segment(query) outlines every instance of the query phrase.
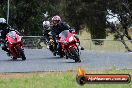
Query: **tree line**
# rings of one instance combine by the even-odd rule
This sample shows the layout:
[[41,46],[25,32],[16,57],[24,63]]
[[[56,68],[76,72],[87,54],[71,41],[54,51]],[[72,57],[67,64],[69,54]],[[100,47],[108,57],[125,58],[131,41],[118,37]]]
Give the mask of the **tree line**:
[[[112,10],[113,13],[121,14],[125,12],[126,13],[131,12],[132,9],[131,4],[132,6],[132,1],[130,0],[31,0],[10,0],[10,9],[9,24],[15,28],[19,31],[24,35],[42,35],[42,22],[45,20],[47,20],[44,16],[43,13],[48,12],[48,20],[52,20],[51,19],[51,17],[55,15],[60,15],[63,21],[65,21],[70,24],[70,26],[74,27],[78,33],[80,31],[78,30],[83,30],[84,27],[88,28],[88,32],[92,33],[91,34],[91,38],[94,39],[99,39],[106,38],[107,34],[106,27],[107,29],[108,25],[106,22],[106,15],[108,14],[107,11],[108,9]],[[0,17],[2,17],[6,18],[7,10],[7,0],[1,0],[0,3]],[[124,3],[128,3],[126,7],[124,4]]]

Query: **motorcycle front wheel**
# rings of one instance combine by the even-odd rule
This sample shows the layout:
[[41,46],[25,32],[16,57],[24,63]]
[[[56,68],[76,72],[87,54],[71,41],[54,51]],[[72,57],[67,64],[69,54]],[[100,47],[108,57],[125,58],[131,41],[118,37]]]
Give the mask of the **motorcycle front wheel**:
[[80,56],[77,51],[74,47],[71,47],[70,50],[73,58],[76,58],[74,59],[76,63],[79,62],[80,64],[81,61]]
[[19,46],[18,49],[20,53],[22,60],[26,60],[26,59],[23,49],[22,50]]

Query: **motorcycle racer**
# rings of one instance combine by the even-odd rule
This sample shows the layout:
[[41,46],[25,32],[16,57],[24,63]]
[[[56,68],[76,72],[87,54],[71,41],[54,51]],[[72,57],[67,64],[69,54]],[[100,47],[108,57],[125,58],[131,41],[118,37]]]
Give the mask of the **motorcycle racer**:
[[10,52],[7,48],[6,43],[6,37],[7,33],[9,33],[11,31],[16,31],[16,34],[17,32],[20,36],[20,33],[16,30],[12,29],[10,25],[6,23],[6,20],[4,18],[0,18],[0,38],[1,46],[2,50],[6,51],[8,53],[6,54],[10,56]]

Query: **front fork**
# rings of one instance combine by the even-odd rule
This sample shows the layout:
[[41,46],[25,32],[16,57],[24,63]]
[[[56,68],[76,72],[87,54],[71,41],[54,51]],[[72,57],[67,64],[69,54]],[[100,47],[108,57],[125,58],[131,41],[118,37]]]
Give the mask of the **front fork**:
[[16,45],[11,45],[13,44],[9,45],[9,49],[13,57],[19,58],[20,56],[18,49],[19,50],[18,48],[21,48],[24,52],[24,48],[22,47],[24,47],[22,42],[20,42],[20,43]]
[[69,45],[67,48],[66,52],[68,53],[68,57],[69,57],[73,56],[71,54],[70,48],[73,47],[78,51],[78,53],[79,57],[81,53],[79,48],[77,44],[71,44],[73,45]]

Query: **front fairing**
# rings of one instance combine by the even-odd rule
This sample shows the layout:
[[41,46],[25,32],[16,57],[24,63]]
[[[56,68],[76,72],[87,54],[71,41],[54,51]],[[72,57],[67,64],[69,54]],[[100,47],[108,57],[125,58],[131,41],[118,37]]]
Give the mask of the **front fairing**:
[[73,34],[68,31],[70,30],[65,30],[63,31],[59,34],[60,40],[62,43],[67,44],[71,43],[76,41],[76,39]]
[[8,46],[11,53],[13,57],[17,57],[20,56],[16,54],[18,54],[17,51],[18,46],[19,47],[23,47],[22,41],[21,40],[21,36],[19,36],[15,31],[11,31],[6,35],[7,45],[8,43],[7,47]]
[[21,36],[18,35],[18,33],[17,35],[15,31],[13,31],[9,32],[6,36],[6,40],[9,42],[7,43],[13,44],[17,44],[15,43],[21,42]]

